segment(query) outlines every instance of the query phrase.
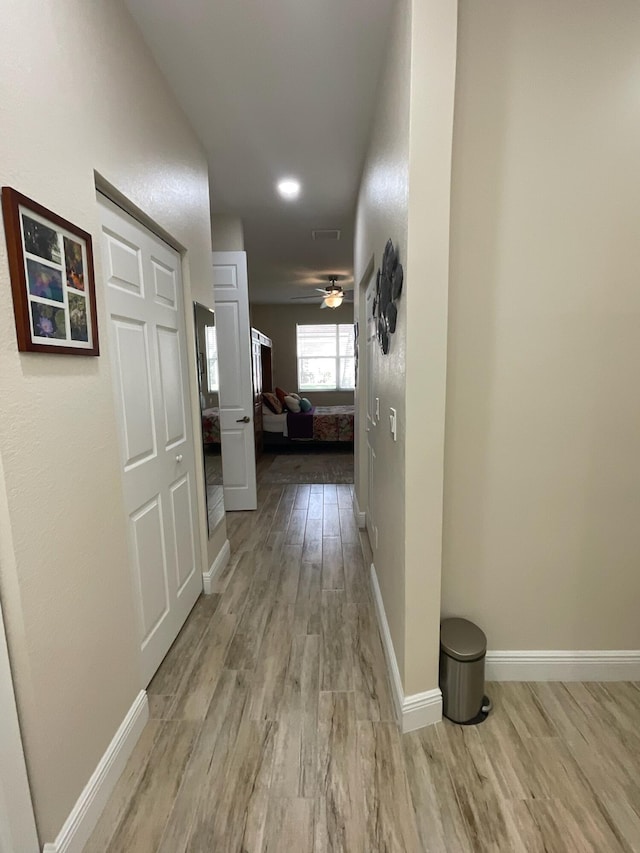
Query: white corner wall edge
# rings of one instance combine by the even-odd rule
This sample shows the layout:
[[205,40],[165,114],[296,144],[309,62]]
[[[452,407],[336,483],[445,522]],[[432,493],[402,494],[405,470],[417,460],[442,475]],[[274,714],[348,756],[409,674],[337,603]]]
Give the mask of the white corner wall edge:
[[381,593],[374,564],[370,567],[371,584],[377,617],[387,664],[396,717],[403,734],[440,722],[442,718],[442,695],[439,688],[416,694],[405,696]]
[[208,595],[212,593],[213,587],[213,583],[218,574],[225,568],[230,559],[231,553],[229,540],[226,539],[220,551],[208,571],[203,574],[203,592]]
[[599,650],[591,651],[531,650],[501,651],[487,651],[485,672],[487,681],[633,681],[640,681],[640,650]]
[[353,509],[354,515],[358,528],[363,529],[366,527],[366,516],[365,512],[361,512],[359,506],[358,502],[357,497],[354,490],[353,497]]
[[44,844],[43,853],[81,853],[95,826],[149,718],[149,705],[146,691],[142,690],[137,696],[77,801],[54,842]]

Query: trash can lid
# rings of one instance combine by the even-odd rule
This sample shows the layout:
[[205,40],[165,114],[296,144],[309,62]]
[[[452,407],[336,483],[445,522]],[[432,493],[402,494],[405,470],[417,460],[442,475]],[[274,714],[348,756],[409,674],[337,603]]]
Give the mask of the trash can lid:
[[451,618],[441,621],[441,648],[448,655],[460,661],[473,660],[477,659],[485,654],[487,642],[485,634],[477,625],[463,618]]

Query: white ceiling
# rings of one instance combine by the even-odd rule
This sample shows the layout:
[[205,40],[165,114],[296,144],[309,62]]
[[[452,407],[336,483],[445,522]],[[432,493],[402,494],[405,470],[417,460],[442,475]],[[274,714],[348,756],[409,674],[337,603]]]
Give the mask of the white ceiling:
[[[357,189],[373,115],[375,94],[384,56],[384,46],[393,0],[209,0],[125,0],[209,155],[213,212],[239,215],[243,220],[252,299],[257,302],[283,302],[325,282],[331,272],[348,276],[343,285],[352,286],[353,221]],[[274,190],[277,179],[295,175],[303,184],[298,202],[283,202]],[[343,232],[339,242],[312,242],[311,229],[338,228]]]

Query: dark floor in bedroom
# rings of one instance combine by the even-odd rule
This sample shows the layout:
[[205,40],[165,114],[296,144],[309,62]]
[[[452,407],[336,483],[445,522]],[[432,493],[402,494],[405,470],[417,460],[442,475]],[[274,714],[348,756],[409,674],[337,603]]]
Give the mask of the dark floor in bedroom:
[[314,450],[309,452],[293,451],[281,452],[265,451],[259,458],[257,464],[257,474],[258,484],[271,485],[306,484],[354,484],[354,456],[352,448],[346,449],[339,449]]

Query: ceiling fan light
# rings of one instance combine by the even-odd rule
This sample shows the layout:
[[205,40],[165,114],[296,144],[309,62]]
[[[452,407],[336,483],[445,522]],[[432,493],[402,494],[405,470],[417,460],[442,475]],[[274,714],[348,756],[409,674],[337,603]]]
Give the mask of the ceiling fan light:
[[344,295],[341,291],[338,293],[333,293],[328,295],[324,298],[324,302],[327,307],[334,309],[340,307],[343,301]]

